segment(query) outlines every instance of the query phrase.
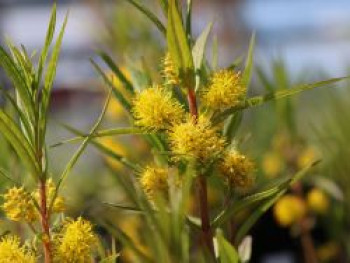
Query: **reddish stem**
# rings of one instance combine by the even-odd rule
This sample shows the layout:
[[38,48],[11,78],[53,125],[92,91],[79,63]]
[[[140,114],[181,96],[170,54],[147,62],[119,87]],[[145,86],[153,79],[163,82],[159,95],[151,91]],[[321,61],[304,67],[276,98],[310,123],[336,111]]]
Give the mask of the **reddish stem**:
[[50,238],[49,217],[47,206],[47,201],[46,184],[46,180],[42,179],[39,184],[40,200],[40,208],[41,224],[43,235],[42,239],[44,251],[45,263],[51,263],[52,261],[52,254]]
[[[205,175],[199,175],[197,183],[198,195],[199,211],[201,219],[201,223],[202,237],[203,243],[211,254],[213,257],[214,255],[213,237],[212,230],[210,225],[209,210],[208,206],[207,185],[207,181]],[[198,111],[195,91],[192,89],[188,89],[188,97],[189,109],[192,116],[197,120],[198,118]]]

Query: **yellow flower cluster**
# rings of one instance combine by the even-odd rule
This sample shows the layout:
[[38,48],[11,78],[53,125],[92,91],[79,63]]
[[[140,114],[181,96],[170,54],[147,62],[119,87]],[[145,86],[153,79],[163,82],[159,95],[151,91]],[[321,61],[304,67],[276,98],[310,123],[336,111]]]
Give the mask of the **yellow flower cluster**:
[[307,211],[307,207],[304,201],[300,198],[294,195],[288,194],[282,197],[275,205],[273,210],[275,218],[280,225],[286,227],[290,226],[299,221],[306,215]]
[[229,107],[233,107],[237,105],[246,95],[246,87],[242,83],[241,75],[239,72],[235,72],[231,70],[225,69],[226,70],[221,70],[213,74],[209,81],[209,86],[203,91],[202,98],[202,102],[207,106],[215,110],[224,110]]
[[11,220],[15,221],[19,221],[32,222],[38,219],[38,214],[30,193],[29,193],[22,187],[18,188],[14,187],[7,191],[4,195],[4,199],[5,201],[2,207],[7,217]]
[[[18,221],[33,222],[39,219],[39,214],[34,204],[34,199],[38,204],[40,199],[39,189],[32,193],[27,192],[23,187],[13,187],[8,190],[4,195],[4,199],[5,201],[2,207],[6,215],[10,220],[14,221]],[[58,195],[53,205],[52,210],[53,213],[59,213],[65,211],[65,205],[64,198]],[[46,184],[47,198],[47,204],[50,204],[54,195],[55,189],[55,185],[51,179],[49,179]]]
[[217,134],[217,132],[212,126],[209,120],[205,116],[200,116],[198,120],[190,117],[186,122],[177,125],[172,128],[169,134],[169,138],[173,153],[179,157],[190,158],[194,158],[202,162],[206,161],[211,157],[215,156],[221,153],[224,149],[225,144],[225,140]]
[[221,173],[229,187],[234,188],[245,190],[249,189],[253,185],[254,181],[253,174],[255,170],[255,164],[248,158],[235,150],[231,150],[224,155],[223,159],[219,165],[219,169]]
[[11,263],[9,262],[18,263],[35,263],[36,261],[34,253],[33,253],[29,250],[20,244],[20,240],[17,236],[10,235],[6,236],[5,236],[0,239],[0,263]]
[[168,170],[166,169],[153,166],[147,166],[143,172],[140,178],[140,183],[142,188],[148,197],[148,198],[152,199],[158,194],[162,194],[166,195],[168,191]]
[[80,217],[76,220],[68,220],[63,226],[62,230],[55,239],[55,262],[64,263],[79,263],[92,262],[91,254],[94,248],[97,243],[97,238],[92,231],[92,224]]
[[158,85],[153,85],[153,86],[144,90],[137,95],[133,102],[133,107],[132,111],[135,118],[135,124],[150,130],[157,131],[167,129],[169,129],[172,125],[180,123],[183,119],[184,115],[184,110],[181,105],[177,100],[173,98],[171,92],[165,89]]
[[170,55],[170,53],[167,53],[163,60],[163,69],[162,73],[165,79],[167,85],[179,85],[180,83],[180,79],[176,71],[176,68],[173,60]]
[[[47,200],[47,204],[50,205],[54,196],[55,191],[56,187],[54,183],[51,178],[47,180],[46,185]],[[55,213],[60,213],[65,211],[65,202],[63,197],[59,196],[57,196],[52,207],[52,212]],[[40,197],[39,190],[36,190],[33,195],[34,197],[37,201],[39,204]]]
[[313,211],[317,213],[322,214],[326,213],[330,205],[329,199],[325,193],[325,192],[319,189],[315,188],[313,188],[307,195],[306,199],[307,201],[308,207]]

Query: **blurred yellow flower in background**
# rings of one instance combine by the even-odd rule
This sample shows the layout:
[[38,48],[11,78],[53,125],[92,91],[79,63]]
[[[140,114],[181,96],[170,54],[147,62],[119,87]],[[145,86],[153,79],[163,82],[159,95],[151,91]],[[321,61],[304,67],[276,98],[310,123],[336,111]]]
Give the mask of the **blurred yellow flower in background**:
[[[120,141],[118,141],[110,137],[101,137],[98,141],[110,150],[115,153],[125,157],[126,156],[128,155],[128,151],[127,150]],[[123,166],[119,161],[114,158],[109,156],[105,156],[105,159],[108,165],[115,171],[117,171],[122,170]]]
[[273,209],[274,216],[276,220],[281,226],[286,227],[290,226],[302,219],[306,214],[307,212],[307,208],[305,202],[300,198],[294,195],[288,194],[280,198],[275,205]]
[[306,147],[298,157],[297,164],[299,168],[304,168],[305,166],[309,165],[314,161],[316,160],[317,155],[315,149],[312,147]]
[[[125,112],[122,106],[117,99],[113,96],[112,97],[110,101],[106,112],[106,116],[111,119],[114,120],[122,118],[125,114]],[[107,73],[107,75],[111,81],[115,89],[117,89],[127,100],[131,100],[131,94],[125,90],[124,86],[119,79],[114,73],[110,72],[111,73]],[[131,75],[129,70],[125,67],[121,67],[120,69],[123,74],[126,78],[126,79],[131,80]]]
[[325,192],[317,188],[313,188],[307,195],[307,203],[309,208],[313,211],[317,213],[322,214],[326,213],[330,205],[329,199]]
[[[129,216],[126,218],[124,218],[118,223],[118,227],[130,238],[137,249],[138,249],[145,254],[148,255],[150,254],[148,248],[143,244],[142,239],[142,223],[143,221],[137,216]],[[121,255],[123,262],[134,262],[138,260],[137,255],[136,257],[134,251],[132,248],[126,247],[122,248]]]
[[278,152],[277,152],[272,151],[265,154],[262,161],[262,168],[266,176],[266,177],[271,179],[274,178],[280,174],[284,168],[284,164],[283,160]]

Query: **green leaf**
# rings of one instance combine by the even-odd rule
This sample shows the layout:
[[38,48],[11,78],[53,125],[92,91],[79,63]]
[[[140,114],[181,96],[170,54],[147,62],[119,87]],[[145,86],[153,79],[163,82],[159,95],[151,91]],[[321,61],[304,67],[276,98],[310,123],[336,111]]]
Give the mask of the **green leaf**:
[[99,52],[99,54],[102,59],[109,67],[113,72],[119,79],[122,84],[123,82],[123,84],[127,91],[128,91],[132,94],[135,94],[135,92],[134,88],[132,84],[125,76],[115,63],[113,61],[110,56],[103,52]]
[[318,164],[318,161],[315,161],[308,166],[303,169],[296,174],[292,176],[288,176],[277,181],[274,181],[272,186],[266,187],[255,193],[233,203],[225,209],[215,218],[211,224],[214,228],[222,225],[226,223],[233,216],[241,211],[258,203],[268,200],[278,194],[279,192],[287,190],[289,186],[299,180],[313,167]]
[[243,73],[242,78],[243,85],[247,87],[248,89],[251,80],[253,68],[254,49],[255,43],[255,34],[253,34],[250,41],[248,53],[245,64],[245,68]]
[[188,41],[183,25],[181,16],[180,15],[175,0],[171,0],[169,5],[168,16],[167,41],[169,51],[172,58],[177,68],[179,75],[183,79],[186,86],[191,88],[193,84],[193,68],[194,68],[191,50]]
[[9,181],[15,185],[19,187],[20,185],[21,187],[21,184],[13,179],[11,177],[10,173],[4,169],[0,167],[0,175],[2,176]]
[[[122,164],[131,169],[137,172],[141,171],[140,170],[140,166],[134,164],[128,160],[123,156],[117,153],[101,143],[100,143],[96,140],[90,140],[90,143],[97,148],[102,152],[109,156],[118,161]],[[84,133],[78,130],[67,125],[63,125],[66,129],[75,134],[81,137],[85,136],[84,135]],[[94,136],[94,134],[92,134],[91,137],[92,139]]]
[[113,208],[116,208],[129,211],[136,212],[143,212],[143,211],[136,207],[132,207],[127,205],[116,204],[108,203],[103,203],[103,204]]
[[114,86],[110,79],[106,75],[103,71],[99,66],[97,66],[99,65],[92,60],[91,61],[92,64],[96,70],[102,77],[104,81],[112,90],[113,94],[115,97],[121,104],[127,112],[130,112],[131,110],[131,105],[118,89]]
[[326,80],[313,83],[307,84],[298,85],[292,88],[285,90],[281,90],[261,96],[258,96],[247,99],[235,106],[224,111],[220,114],[214,120],[214,124],[222,121],[232,114],[238,111],[254,107],[259,106],[267,102],[289,97],[305,91],[320,87],[327,86],[349,78],[350,77],[341,77],[339,78],[334,78]]
[[100,219],[99,218],[98,223],[106,228],[109,232],[110,233],[121,242],[124,246],[133,251],[133,254],[141,260],[141,259],[143,260],[140,262],[151,263],[153,262],[144,252],[140,250],[138,246],[136,246],[134,241],[126,234],[121,230],[119,228],[115,227],[113,223],[110,222],[106,219]]
[[239,127],[241,123],[243,118],[243,114],[241,110],[240,112],[237,112],[228,118],[227,122],[225,123],[224,130],[224,135],[227,139],[228,142],[231,142],[234,138]]
[[11,96],[4,88],[0,87],[0,90],[13,107],[18,115],[22,124],[22,130],[28,137],[28,139],[33,138],[33,131],[32,131],[30,123],[29,123],[27,118],[18,106],[16,102]]
[[160,5],[162,8],[164,14],[167,15],[168,9],[168,1],[166,0],[159,0]]
[[22,159],[25,164],[31,172],[32,176],[36,176],[38,169],[34,151],[30,144],[25,137],[14,121],[0,108],[0,131],[4,136],[6,140],[10,143],[15,150],[20,159]]
[[186,23],[186,31],[188,38],[189,41],[191,41],[192,29],[192,15],[193,1],[191,0],[187,0],[187,6]]
[[212,61],[211,66],[212,64],[212,69],[215,70],[218,68],[218,39],[216,35],[215,35],[213,39],[212,50]]
[[[63,24],[56,42],[52,52],[51,58],[49,62],[48,68],[45,77],[44,86],[42,90],[42,99],[40,111],[40,141],[44,141],[45,136],[46,132],[47,118],[47,113],[50,101],[51,96],[51,92],[56,74],[58,58],[59,58],[60,51],[64,33],[68,19],[68,13],[67,13],[64,20]],[[50,31],[50,29],[47,30]],[[51,32],[48,33],[51,34]]]
[[307,166],[303,169],[298,172],[291,178],[290,182],[283,187],[277,192],[266,200],[255,209],[252,212],[249,216],[240,227],[237,232],[235,240],[235,244],[239,244],[242,240],[247,234],[250,230],[252,227],[258,220],[269,208],[273,206],[280,197],[286,193],[290,185],[294,184],[296,182],[306,175],[308,171],[318,163],[318,161],[316,161]]
[[196,41],[194,46],[192,50],[192,52],[194,64],[196,71],[200,69],[202,65],[204,55],[208,37],[212,28],[213,23],[209,23],[203,31]]
[[[130,128],[119,128],[103,130],[97,132],[91,137],[96,138],[111,136],[121,135],[140,134],[145,134],[145,131],[142,130],[137,128],[132,127]],[[50,146],[52,147],[56,147],[69,143],[74,143],[84,139],[89,136],[88,134],[84,134],[84,135],[73,138],[56,143]]]
[[42,74],[46,61],[50,45],[51,45],[53,38],[55,30],[56,24],[56,3],[54,3],[52,9],[50,20],[46,35],[45,43],[43,48],[41,54],[38,64],[38,68],[36,78],[37,78],[36,82],[38,86],[37,88],[39,88],[42,76]]
[[23,75],[21,74],[12,58],[10,57],[2,47],[0,47],[0,66],[3,67],[7,75],[11,80],[15,88],[24,107],[24,112],[33,120],[34,113],[33,108],[34,110],[34,104],[30,96],[29,89],[30,88],[26,85],[26,81]]
[[125,0],[135,7],[150,19],[165,36],[166,32],[166,28],[165,27],[159,19],[153,14],[151,10],[150,10],[139,2],[135,0]]
[[235,248],[224,238],[222,230],[218,229],[217,228],[216,234],[216,238],[218,245],[218,252],[219,262],[222,263],[238,263],[239,261],[239,257],[237,252]]
[[86,148],[89,142],[100,125],[102,121],[108,106],[111,95],[111,91],[110,91],[106,100],[106,102],[100,115],[97,121],[91,130],[88,137],[86,137],[78,149],[74,154],[66,166],[64,170],[61,175],[56,187],[53,198],[52,199],[49,206],[49,215],[59,191],[62,184],[69,174]]

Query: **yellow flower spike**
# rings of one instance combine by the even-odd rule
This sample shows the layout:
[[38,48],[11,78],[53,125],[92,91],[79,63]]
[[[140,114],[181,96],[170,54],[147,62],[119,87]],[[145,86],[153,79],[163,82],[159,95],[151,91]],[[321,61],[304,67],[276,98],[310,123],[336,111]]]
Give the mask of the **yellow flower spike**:
[[23,246],[21,246],[19,237],[11,235],[3,236],[0,240],[0,263],[7,263],[11,262],[18,263],[35,263],[36,261],[35,255],[29,250]]
[[160,195],[167,196],[168,190],[168,176],[169,172],[168,169],[156,167],[154,166],[147,166],[144,170],[140,178],[140,183],[142,188],[148,197],[148,198],[152,199],[156,197],[154,196]]
[[241,154],[235,150],[232,150],[224,155],[223,159],[219,165],[219,170],[224,178],[225,181],[229,187],[233,188],[237,188],[243,190],[247,190],[253,186],[254,182],[254,177],[255,165],[249,158],[242,154]]
[[18,188],[14,187],[7,191],[4,195],[5,202],[2,207],[6,215],[10,220],[16,221],[35,222],[38,218],[38,214],[35,207],[34,203],[30,195],[23,187]]
[[179,156],[175,158],[180,158],[182,157],[186,159],[191,158],[189,159],[195,158],[199,161],[204,162],[210,158],[219,154],[224,150],[225,140],[217,134],[216,130],[212,127],[210,122],[205,116],[200,116],[197,122],[193,117],[189,117],[187,121],[183,123],[174,126],[169,133],[169,138],[171,147],[174,154]]
[[164,58],[163,61],[163,68],[162,73],[165,79],[167,85],[179,85],[180,83],[180,79],[176,71],[175,65],[170,55],[170,53],[167,53]]
[[282,197],[275,205],[273,209],[274,215],[275,218],[278,223],[279,224],[284,227],[288,227],[292,225],[300,220],[305,216],[307,212],[307,208],[305,202],[300,198],[294,195],[288,194]]
[[154,85],[149,88],[144,90],[138,94],[133,102],[133,107],[132,111],[135,119],[135,124],[150,130],[156,131],[165,129],[169,129],[173,125],[177,124],[181,122],[184,116],[184,110],[179,102],[174,98],[172,96],[171,92],[165,89],[158,85]]
[[330,205],[329,199],[327,195],[322,190],[315,188],[313,188],[307,195],[307,203],[309,208],[313,211],[317,213],[322,214],[326,213]]
[[207,106],[215,110],[224,110],[230,107],[234,107],[245,97],[246,93],[246,87],[242,83],[241,75],[240,72],[233,72],[235,71],[225,69],[214,73],[211,77],[209,81],[209,86],[204,89],[202,96],[202,102]]
[[79,217],[78,219],[74,220],[67,220],[64,224],[62,229],[60,233],[55,237],[54,242],[55,247],[54,252],[54,262],[65,263],[80,263],[91,262],[92,260],[91,254],[93,250],[97,243],[97,238],[93,232],[91,223]]

